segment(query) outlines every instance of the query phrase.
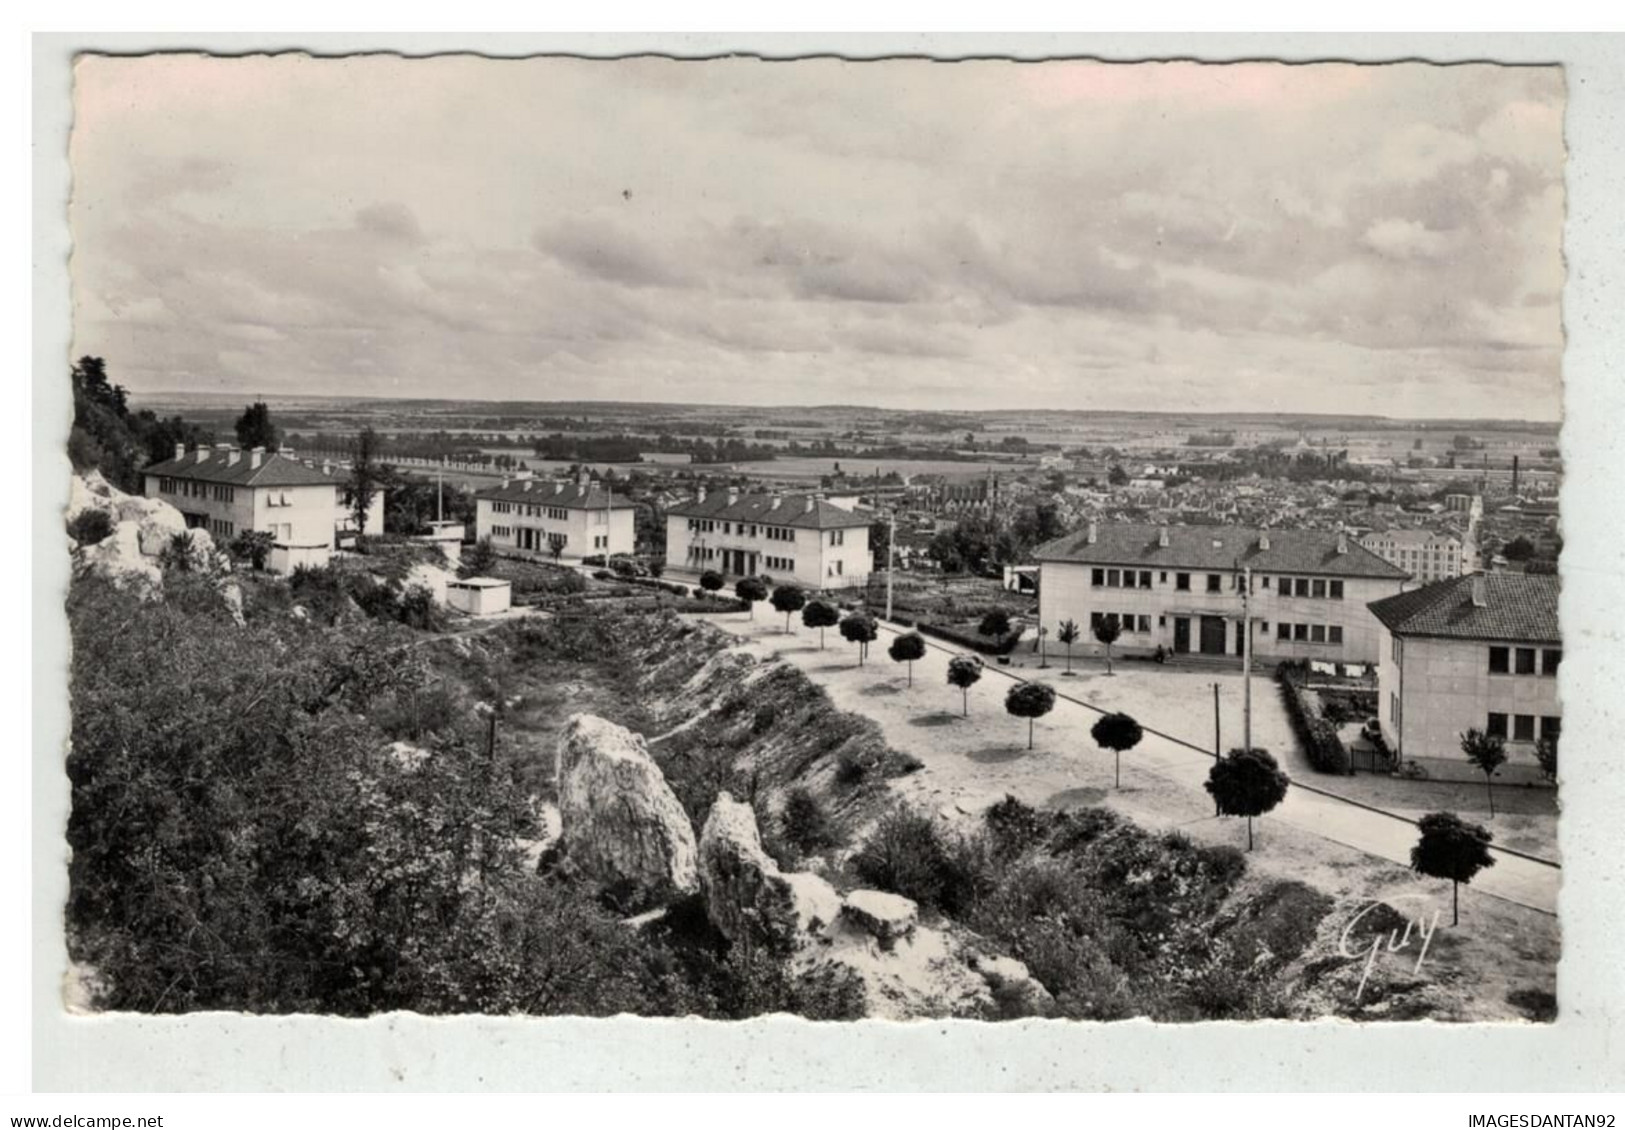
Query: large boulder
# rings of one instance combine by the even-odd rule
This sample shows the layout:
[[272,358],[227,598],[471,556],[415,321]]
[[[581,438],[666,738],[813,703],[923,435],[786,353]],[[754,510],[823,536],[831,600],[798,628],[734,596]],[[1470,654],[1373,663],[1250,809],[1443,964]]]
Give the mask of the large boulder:
[[133,523],[118,523],[106,538],[96,544],[80,547],[77,558],[78,568],[107,576],[117,588],[135,591],[144,597],[154,597],[162,592],[163,573],[153,559],[142,555],[138,527]]
[[840,913],[842,899],[828,882],[810,873],[784,874],[762,846],[753,809],[724,791],[717,796],[699,841],[701,888],[705,895],[708,916],[720,933],[735,943],[744,942],[782,954],[789,954]]
[[691,822],[645,747],[642,737],[594,715],[576,714],[569,719],[556,753],[562,845],[572,868],[603,885],[620,888],[634,902],[660,901],[698,891],[697,849]]
[[896,941],[912,934],[918,924],[918,906],[914,901],[900,895],[872,890],[854,890],[847,895],[842,910],[843,917],[858,929],[879,941],[884,948],[890,948]]

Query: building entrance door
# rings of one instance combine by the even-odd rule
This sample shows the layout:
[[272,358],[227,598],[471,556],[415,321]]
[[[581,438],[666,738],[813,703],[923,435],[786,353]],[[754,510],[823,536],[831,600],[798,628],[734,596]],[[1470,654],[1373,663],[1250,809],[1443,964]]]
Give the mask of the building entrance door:
[[1175,653],[1190,653],[1190,619],[1186,617],[1175,617],[1174,624],[1174,642],[1173,649]]
[[1200,650],[1203,654],[1226,655],[1226,622],[1223,617],[1203,616],[1200,620]]

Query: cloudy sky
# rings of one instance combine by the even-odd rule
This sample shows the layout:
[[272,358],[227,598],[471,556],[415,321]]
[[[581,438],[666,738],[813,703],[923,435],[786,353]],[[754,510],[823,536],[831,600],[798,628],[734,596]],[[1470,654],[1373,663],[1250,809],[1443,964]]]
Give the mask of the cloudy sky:
[[957,408],[1020,407],[1351,412],[1556,419],[1560,411],[1564,79],[1552,68],[1050,63],[635,61],[156,56],[79,62],[73,142],[76,342],[132,389],[534,399],[599,399]]

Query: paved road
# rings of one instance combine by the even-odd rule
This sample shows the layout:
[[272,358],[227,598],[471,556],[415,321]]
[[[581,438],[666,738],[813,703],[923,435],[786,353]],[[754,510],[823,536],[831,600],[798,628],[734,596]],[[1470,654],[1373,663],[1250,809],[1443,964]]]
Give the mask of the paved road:
[[[1310,781],[1302,788],[1295,783],[1284,800],[1266,819],[1289,824],[1306,832],[1408,867],[1411,849],[1418,837],[1417,828],[1403,817],[1387,814],[1338,797],[1318,794]],[[1495,866],[1480,873],[1472,889],[1546,913],[1556,914],[1561,869],[1497,849]],[[1142,743],[1132,753],[1132,765],[1189,788],[1203,804],[1211,804],[1203,787],[1213,760],[1205,749],[1194,749],[1178,740],[1178,735],[1157,735],[1148,730]],[[928,654],[914,665],[915,683],[945,685],[948,658],[962,652],[927,638]],[[1086,733],[1101,710],[1060,696],[1047,722]],[[783,657],[801,667],[814,681],[824,681],[817,652],[787,651]],[[715,619],[719,627],[772,644],[774,638],[763,634],[760,622],[753,627],[728,617]],[[991,664],[986,669],[987,678],[1019,679],[1018,675]],[[882,632],[900,633],[909,630],[905,627],[881,621]],[[1155,718],[1141,715],[1141,725],[1160,729]],[[885,637],[871,648],[877,657],[885,654]]]

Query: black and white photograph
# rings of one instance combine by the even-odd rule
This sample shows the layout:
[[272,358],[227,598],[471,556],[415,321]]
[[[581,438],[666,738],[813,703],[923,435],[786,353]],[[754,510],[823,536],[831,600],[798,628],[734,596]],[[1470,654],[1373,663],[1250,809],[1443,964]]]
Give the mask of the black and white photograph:
[[733,1023],[780,1014],[821,1022],[1307,1022],[1553,1025],[1559,1010],[1564,633],[1559,629],[1568,81],[1561,65],[1158,60],[230,54],[80,54],[71,74],[71,340],[61,553],[70,556],[64,1008],[69,1014],[696,1018]]

